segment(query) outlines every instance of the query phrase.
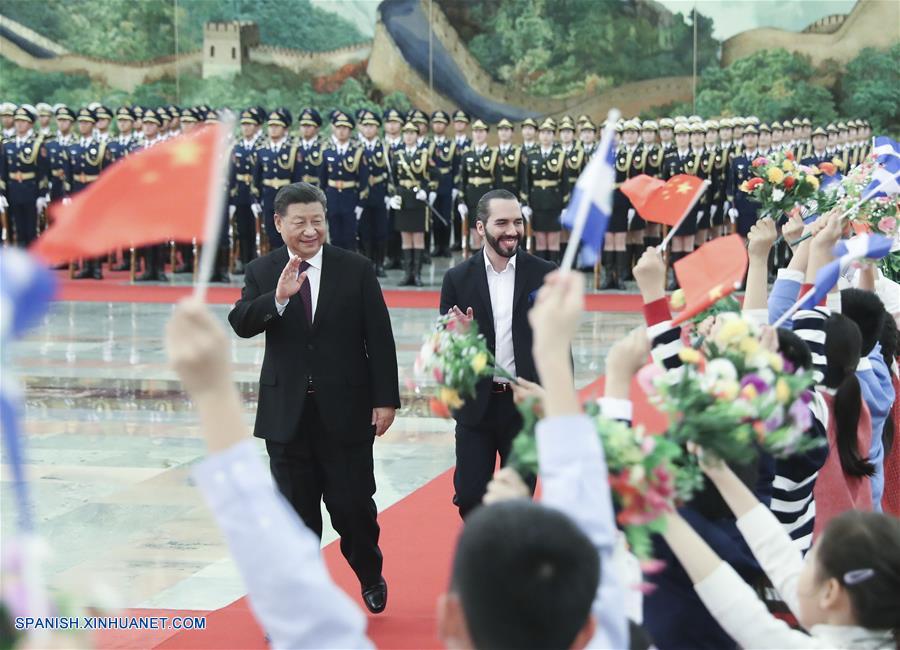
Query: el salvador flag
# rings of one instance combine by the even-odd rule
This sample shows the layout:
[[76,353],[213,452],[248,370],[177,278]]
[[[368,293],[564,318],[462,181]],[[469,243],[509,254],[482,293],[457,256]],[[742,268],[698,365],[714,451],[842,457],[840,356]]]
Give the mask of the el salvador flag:
[[900,158],[900,145],[888,136],[879,136],[874,138],[874,145],[872,151],[877,157],[879,161],[883,163],[890,158]]
[[873,172],[872,180],[862,194],[860,202],[866,201],[872,198],[883,196],[890,196],[900,194],[900,167],[900,163],[892,170],[887,167],[882,167],[876,168]]
[[576,182],[569,204],[562,217],[562,225],[573,231],[573,240],[570,244],[562,265],[564,269],[570,269],[579,236],[582,244],[582,264],[593,266],[598,261],[611,213],[612,196],[615,180],[615,148],[613,144],[615,127],[619,114],[614,108],[607,117],[607,125],[602,134],[598,150],[588,163]]
[[[5,357],[13,339],[20,337],[46,313],[55,292],[55,276],[38,261],[23,250],[16,248],[0,249],[0,351]],[[12,478],[20,529],[27,531],[32,530],[32,524],[22,450],[21,423],[23,407],[22,389],[17,379],[10,373],[8,360],[4,359],[0,367],[0,427]]]
[[863,258],[875,260],[884,258],[890,251],[893,243],[891,239],[879,235],[863,234],[848,240],[838,242],[834,247],[833,252],[837,259],[820,269],[817,273],[812,293],[801,305],[799,309],[811,309],[822,300],[837,283],[842,274],[852,262]]

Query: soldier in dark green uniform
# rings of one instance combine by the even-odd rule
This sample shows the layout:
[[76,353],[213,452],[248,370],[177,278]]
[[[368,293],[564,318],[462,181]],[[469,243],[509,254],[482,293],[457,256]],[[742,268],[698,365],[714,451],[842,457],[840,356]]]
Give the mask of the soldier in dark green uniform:
[[559,262],[561,218],[564,197],[569,191],[569,181],[565,157],[561,149],[555,144],[556,124],[552,118],[546,118],[540,125],[538,134],[540,146],[529,153],[527,157],[527,172],[524,196],[523,215],[531,221],[535,240],[535,255],[550,261]]
[[[431,120],[433,135],[429,144],[429,154],[431,169],[431,184],[429,190],[434,193],[434,207],[440,215],[449,220],[453,217],[453,206],[454,180],[457,174],[457,166],[459,159],[456,150],[456,142],[446,134],[450,117],[443,109],[432,112]],[[450,257],[451,223],[446,224],[435,218],[432,222],[433,229],[434,247],[431,253],[433,257]]]
[[497,126],[498,138],[498,153],[499,181],[495,189],[506,189],[522,201],[522,190],[527,172],[523,159],[521,147],[512,143],[513,125],[510,120],[504,118],[499,121]]
[[522,147],[523,153],[526,157],[533,150],[539,148],[539,144],[536,138],[537,132],[537,124],[535,120],[531,118],[527,118],[521,122]]
[[459,206],[459,212],[467,225],[466,230],[471,232],[470,250],[480,249],[482,245],[481,239],[474,227],[475,212],[478,201],[487,192],[497,186],[499,173],[498,152],[487,144],[488,126],[482,119],[476,119],[472,124],[472,145],[463,155],[461,163],[459,189],[462,200]]
[[430,179],[429,157],[428,149],[418,146],[418,127],[409,120],[402,128],[404,147],[392,151],[392,166],[395,175],[396,193],[390,199],[390,206],[395,212],[394,228],[401,233],[403,267],[406,275],[399,286],[423,286],[421,278],[421,269],[425,244],[425,232],[429,229],[428,190]]

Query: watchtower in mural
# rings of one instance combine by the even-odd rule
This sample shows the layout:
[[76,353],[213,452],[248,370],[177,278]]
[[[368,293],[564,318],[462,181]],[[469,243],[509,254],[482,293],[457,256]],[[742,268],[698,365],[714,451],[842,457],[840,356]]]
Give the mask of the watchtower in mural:
[[202,75],[204,79],[212,77],[231,76],[241,73],[243,64],[249,60],[250,49],[259,45],[259,29],[257,23],[246,21],[231,21],[229,22],[207,22],[204,29]]

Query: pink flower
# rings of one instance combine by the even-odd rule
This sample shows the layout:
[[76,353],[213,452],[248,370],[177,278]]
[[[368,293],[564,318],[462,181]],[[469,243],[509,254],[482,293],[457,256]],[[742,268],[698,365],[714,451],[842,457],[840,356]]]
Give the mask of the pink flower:
[[435,367],[433,370],[433,374],[435,381],[439,383],[439,384],[444,382],[443,381],[444,376],[442,370],[439,368]]
[[897,226],[897,219],[893,217],[883,217],[878,223],[878,229],[882,232],[888,234],[892,234],[896,230]]

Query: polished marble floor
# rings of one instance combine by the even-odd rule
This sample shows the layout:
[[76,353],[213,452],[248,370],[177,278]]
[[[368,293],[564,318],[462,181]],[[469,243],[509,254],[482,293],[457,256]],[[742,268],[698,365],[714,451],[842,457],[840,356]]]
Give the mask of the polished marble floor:
[[[51,585],[79,595],[86,602],[122,607],[209,609],[221,607],[245,593],[227,551],[200,498],[189,482],[190,467],[205,454],[193,412],[172,371],[166,365],[162,335],[171,304],[59,302],[30,337],[5,351],[5,360],[25,385],[28,470],[34,497],[35,518],[52,551],[47,572]],[[378,507],[385,509],[454,464],[452,422],[431,417],[424,397],[404,387],[422,337],[435,317],[430,310],[394,309],[391,314],[398,350],[404,406],[390,432],[375,444]],[[578,385],[586,384],[604,371],[604,356],[611,342],[639,323],[640,314],[586,313],[573,349]],[[255,411],[256,381],[265,343],[261,337],[247,341],[233,337],[231,350],[250,425]],[[9,469],[4,460],[2,479],[2,535],[8,539],[14,518]],[[214,306],[215,313],[225,322],[228,306]],[[334,539],[334,532],[328,529],[324,542]]]

